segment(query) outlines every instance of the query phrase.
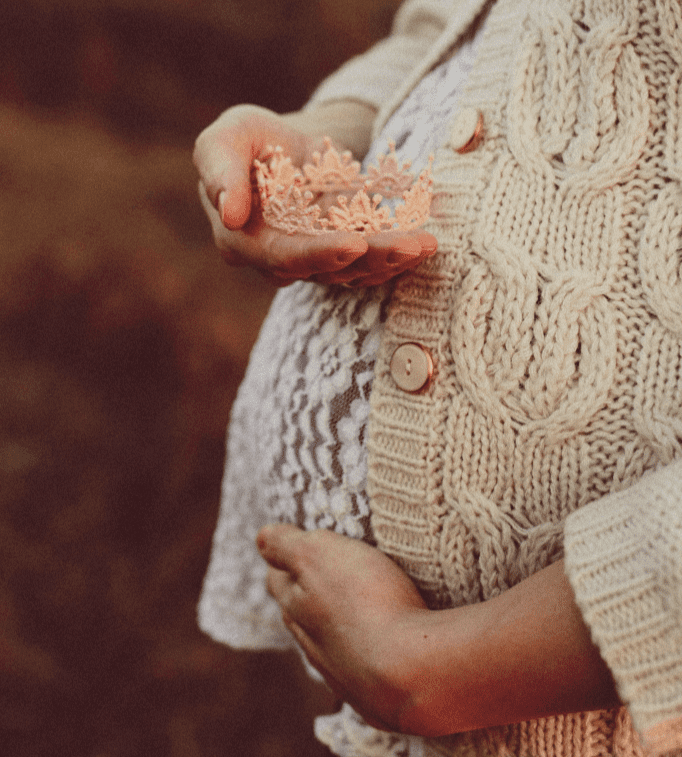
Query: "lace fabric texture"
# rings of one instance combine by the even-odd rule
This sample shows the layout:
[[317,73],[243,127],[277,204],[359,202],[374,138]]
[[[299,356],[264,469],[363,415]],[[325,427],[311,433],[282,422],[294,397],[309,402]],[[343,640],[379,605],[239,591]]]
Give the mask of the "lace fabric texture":
[[388,289],[350,290],[300,282],[278,291],[252,353],[248,370],[234,405],[228,439],[227,462],[223,483],[221,515],[214,539],[214,548],[200,607],[201,624],[210,634],[233,646],[253,649],[289,646],[289,637],[279,619],[279,609],[264,589],[265,566],[253,542],[259,528],[267,522],[291,522],[307,530],[326,528],[351,537],[370,539],[368,499],[365,490],[367,456],[365,444],[369,394],[382,323],[381,309]]
[[[295,646],[281,621],[279,608],[265,590],[266,567],[255,547],[255,536],[262,525],[273,522],[291,522],[307,530],[323,528],[372,542],[366,486],[367,457],[366,440],[371,385],[390,285],[358,291],[300,282],[278,291],[252,353],[249,366],[232,411],[220,514],[210,563],[199,608],[199,624],[211,636],[234,647],[248,649],[281,649]],[[395,141],[397,158],[411,161],[415,174],[427,166],[430,154],[445,140],[449,123],[465,79],[473,64],[478,36],[460,46],[456,54],[425,77],[390,120],[366,156],[365,165],[376,160],[389,138]],[[339,713],[317,720],[317,737],[340,757],[424,757],[423,739],[381,733],[368,725],[347,705]]]
[[426,757],[423,739],[378,730],[368,725],[348,704],[344,704],[340,712],[336,714],[317,718],[315,724],[315,734],[318,740],[325,744],[334,754],[350,757]]

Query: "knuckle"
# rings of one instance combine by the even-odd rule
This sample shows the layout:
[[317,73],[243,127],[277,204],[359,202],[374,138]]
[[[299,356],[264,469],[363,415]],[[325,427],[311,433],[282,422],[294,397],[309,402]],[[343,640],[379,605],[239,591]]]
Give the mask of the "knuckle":
[[211,218],[211,227],[213,240],[214,244],[222,253],[227,247],[224,237],[224,230],[218,223],[215,219]]
[[225,242],[224,235],[224,231],[216,222],[212,222],[212,234],[214,245],[220,252],[223,256],[229,249]]
[[281,615],[282,621],[285,627],[292,633],[296,635],[295,631],[298,629],[295,622],[291,615],[285,607],[282,607],[281,611]]
[[211,152],[211,146],[214,141],[215,123],[204,129],[196,138],[193,146],[192,159],[194,165],[200,172],[204,166],[204,157]]
[[319,567],[323,562],[328,550],[330,533],[323,529],[318,529],[307,533],[292,546],[292,560],[295,567],[299,572],[308,571],[312,573],[317,571]]
[[203,146],[205,139],[205,129],[196,137],[193,148],[192,156],[193,164],[198,170],[200,166],[200,157],[203,150]]
[[274,575],[272,571],[268,570],[266,577],[266,589],[268,593],[274,598],[276,594],[276,588],[275,584]]
[[238,238],[233,232],[227,231],[220,221],[212,217],[212,232],[214,244],[218,251],[223,261],[230,266],[242,266],[246,264],[243,254],[239,247]]

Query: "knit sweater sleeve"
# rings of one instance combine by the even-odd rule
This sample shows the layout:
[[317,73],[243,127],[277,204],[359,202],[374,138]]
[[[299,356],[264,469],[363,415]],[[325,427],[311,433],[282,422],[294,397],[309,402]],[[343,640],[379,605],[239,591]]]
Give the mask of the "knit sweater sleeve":
[[581,508],[568,518],[565,531],[565,568],[584,618],[603,657],[612,672],[621,698],[627,706],[646,749],[655,755],[682,748],[682,460],[643,477],[637,484]]
[[418,65],[445,27],[451,7],[449,0],[408,0],[401,7],[395,17],[391,34],[364,53],[351,59],[321,84],[313,94],[308,104],[308,108],[339,100],[356,100],[378,110],[413,69]]

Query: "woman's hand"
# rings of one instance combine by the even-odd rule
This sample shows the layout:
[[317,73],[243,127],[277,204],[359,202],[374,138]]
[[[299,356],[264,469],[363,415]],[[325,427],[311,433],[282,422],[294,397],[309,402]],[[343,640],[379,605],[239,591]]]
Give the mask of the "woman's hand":
[[335,232],[322,235],[290,235],[267,226],[253,197],[251,171],[254,158],[263,157],[268,146],[281,145],[297,166],[312,161],[312,153],[323,148],[322,121],[307,113],[282,116],[260,107],[244,105],[229,109],[198,136],[194,152],[194,161],[200,175],[199,190],[202,203],[211,223],[215,242],[228,264],[253,266],[280,287],[298,279],[309,279],[325,284],[345,284],[353,286],[367,286],[379,284],[417,265],[436,250],[436,239],[431,235],[421,231],[380,233],[367,238],[355,232]]
[[368,544],[326,531],[305,532],[288,525],[267,526],[258,534],[258,548],[270,566],[267,588],[281,606],[284,621],[314,667],[324,676],[330,688],[376,727],[425,736],[438,736],[554,715],[617,706],[619,702],[609,670],[592,643],[559,560],[495,598],[473,605],[438,611],[428,610],[411,580],[390,558]]
[[428,610],[411,580],[395,563],[378,550],[365,543],[324,530],[305,532],[288,525],[267,526],[258,534],[257,545],[270,566],[267,581],[268,589],[281,606],[284,622],[312,664],[323,676],[336,695],[348,702],[369,722],[379,728],[395,730],[399,727],[400,713],[408,693],[402,689],[402,669],[407,661],[399,640],[404,632],[416,627]]

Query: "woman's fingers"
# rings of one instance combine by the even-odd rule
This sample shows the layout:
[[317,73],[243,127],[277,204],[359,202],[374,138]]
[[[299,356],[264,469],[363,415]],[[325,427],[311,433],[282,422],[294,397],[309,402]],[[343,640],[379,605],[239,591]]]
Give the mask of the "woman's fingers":
[[212,205],[205,186],[200,182],[199,192],[202,205],[210,221],[215,243],[228,263],[254,266],[276,281],[290,282],[299,279],[307,279],[319,272],[334,271],[345,268],[364,254],[368,248],[367,243],[360,234],[352,232],[337,232],[321,235],[289,234],[267,226],[260,216],[256,216],[239,230],[227,229],[224,223],[226,199],[218,201],[223,205],[223,215]]
[[218,139],[200,135],[195,146],[194,159],[206,197],[211,206],[218,211],[224,226],[230,229],[239,229],[247,222],[250,215],[252,202],[250,173],[252,160],[250,151],[236,151],[228,144],[224,144]]
[[378,253],[383,252],[388,255],[392,253],[401,254],[421,254],[435,251],[437,243],[435,236],[421,230],[405,231],[394,230],[377,233],[366,238],[369,246]]
[[408,232],[390,231],[366,237],[368,248],[366,253],[343,269],[319,274],[314,277],[320,284],[344,284],[354,287],[362,287],[378,285],[420,264],[423,259],[434,253],[437,247],[437,241],[431,234],[419,230]]
[[295,580],[288,571],[270,567],[267,574],[266,585],[269,594],[279,603],[281,607],[288,607],[291,605],[292,593],[296,584]]
[[215,243],[226,263],[233,265],[251,265],[261,270],[267,278],[277,286],[285,286],[296,280],[311,279],[322,284],[346,284],[356,287],[378,285],[416,266],[436,249],[436,240],[432,235],[422,231],[404,232],[384,232],[367,237],[355,232],[338,231],[319,235],[289,234],[268,226],[259,214],[254,214],[240,230],[227,228],[225,222],[228,217],[235,221],[231,199],[225,191],[218,195],[216,208],[212,202],[204,182],[199,183],[199,193],[202,205],[210,221]]
[[[265,267],[283,276],[293,276],[304,280],[318,273],[336,271],[344,269],[363,256],[368,251],[368,243],[359,233],[340,231],[322,235],[288,234],[263,224],[253,239],[265,253]],[[252,241],[247,239],[247,246]]]
[[301,543],[307,539],[307,533],[292,525],[286,524],[276,524],[263,527],[259,532],[256,539],[256,544],[261,555],[271,567],[279,571],[285,571],[295,579],[299,572],[298,562],[301,551]]

